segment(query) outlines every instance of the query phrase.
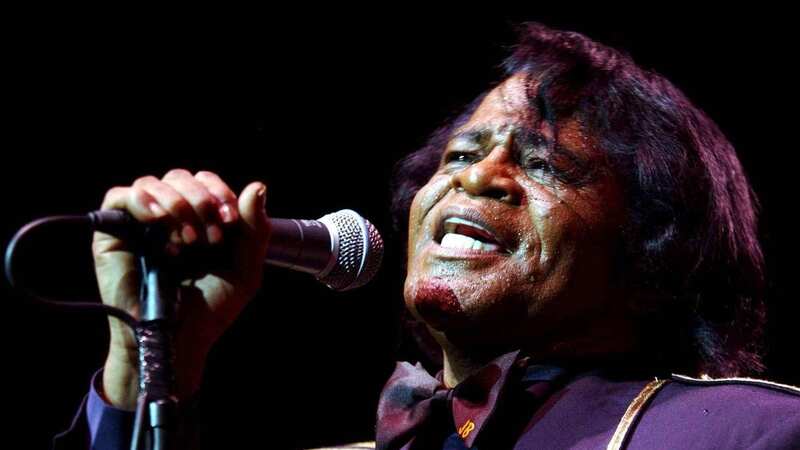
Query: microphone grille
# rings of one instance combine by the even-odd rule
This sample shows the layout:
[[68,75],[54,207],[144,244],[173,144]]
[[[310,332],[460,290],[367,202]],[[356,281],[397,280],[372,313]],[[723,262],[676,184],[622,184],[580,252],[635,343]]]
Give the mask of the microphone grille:
[[348,290],[362,286],[372,279],[379,269],[383,254],[383,241],[377,229],[368,221],[352,210],[347,209],[326,215],[318,220],[327,225],[334,241],[334,250],[336,257],[336,262],[329,272],[320,276],[319,280],[335,290],[340,291]]

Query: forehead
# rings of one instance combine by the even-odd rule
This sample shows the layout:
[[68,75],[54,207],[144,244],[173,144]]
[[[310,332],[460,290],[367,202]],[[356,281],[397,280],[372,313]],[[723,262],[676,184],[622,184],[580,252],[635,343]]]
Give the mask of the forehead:
[[494,125],[498,126],[511,123],[535,123],[538,119],[538,111],[532,106],[528,96],[528,91],[531,87],[531,82],[526,74],[518,73],[508,78],[488,93],[462,129],[471,129],[477,126],[490,127]]
[[560,120],[555,126],[559,132],[554,131],[554,125],[542,120],[535,97],[539,81],[524,73],[516,73],[505,80],[486,95],[478,107],[466,122],[453,133],[457,135],[475,131],[500,133],[523,129],[534,131],[551,140],[555,139],[559,145],[583,153],[587,156],[601,156],[595,140],[584,128],[581,122],[574,116]]

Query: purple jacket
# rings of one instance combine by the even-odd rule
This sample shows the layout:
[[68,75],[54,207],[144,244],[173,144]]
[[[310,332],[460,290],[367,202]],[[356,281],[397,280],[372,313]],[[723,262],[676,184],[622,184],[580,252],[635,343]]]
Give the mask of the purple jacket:
[[[563,378],[559,372],[538,369],[526,371],[526,391],[537,397],[535,401],[519,402],[525,395],[510,388],[511,395],[488,396],[482,403],[468,399],[459,401],[445,394],[450,416],[424,432],[442,437],[434,446],[419,447],[400,442],[395,448],[465,449],[499,450],[503,448],[526,449],[606,449],[614,438],[619,449],[800,449],[800,389],[759,380],[739,379],[703,380],[677,376],[661,381],[618,378],[596,371]],[[127,448],[133,413],[118,410],[106,404],[97,393],[94,382],[71,428],[56,439],[55,449],[89,448],[103,450]],[[410,375],[415,369],[407,363],[400,363],[401,375]],[[384,408],[394,394],[385,388],[381,400]],[[547,382],[548,389],[542,389],[543,382]],[[431,385],[431,393],[439,389]]]
[[751,379],[696,379],[675,375],[665,379],[641,378],[619,369],[572,372],[546,366],[529,365],[514,352],[500,357],[452,389],[446,389],[441,382],[441,373],[434,379],[418,366],[400,362],[384,388],[379,405],[376,448],[383,450],[466,449],[654,449],[800,449],[800,388]]

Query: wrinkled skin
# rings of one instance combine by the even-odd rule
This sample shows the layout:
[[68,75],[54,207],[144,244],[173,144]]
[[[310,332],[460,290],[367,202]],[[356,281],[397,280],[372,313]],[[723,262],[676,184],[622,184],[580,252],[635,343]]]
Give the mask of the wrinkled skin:
[[[404,291],[406,305],[417,318],[425,321],[445,351],[445,379],[452,385],[460,378],[454,359],[487,360],[501,352],[520,347],[541,358],[562,358],[613,352],[630,340],[624,312],[624,295],[611,270],[625,217],[622,190],[600,149],[574,118],[557,123],[558,132],[542,121],[525,92],[535,92],[536,82],[520,74],[511,77],[489,93],[465,125],[455,130],[445,150],[439,168],[413,200],[409,217],[408,270]],[[441,223],[448,214],[471,214],[489,228],[503,247],[499,252],[462,251],[442,248],[437,241],[442,236]],[[556,136],[555,146],[546,144]]]

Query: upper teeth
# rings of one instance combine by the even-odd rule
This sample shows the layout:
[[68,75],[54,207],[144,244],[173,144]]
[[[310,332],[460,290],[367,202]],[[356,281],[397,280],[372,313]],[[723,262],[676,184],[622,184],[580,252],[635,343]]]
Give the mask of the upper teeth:
[[445,220],[444,225],[444,230],[445,234],[441,241],[441,246],[446,248],[469,249],[485,251],[500,251],[500,246],[493,243],[486,243],[472,237],[456,233],[458,226],[462,225],[481,230],[487,233],[490,232],[483,227],[473,222],[460,218],[452,217]]
[[447,233],[442,239],[440,245],[445,248],[468,249],[487,251],[498,251],[501,249],[497,244],[485,243],[468,236],[454,233]]
[[480,225],[470,221],[460,218],[456,217],[452,217],[444,220],[444,229],[445,233],[451,233],[455,231],[458,225],[464,225],[481,230],[487,233],[491,234],[487,229]]

